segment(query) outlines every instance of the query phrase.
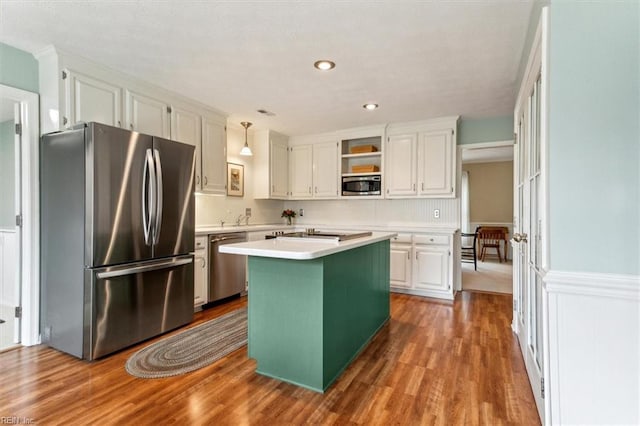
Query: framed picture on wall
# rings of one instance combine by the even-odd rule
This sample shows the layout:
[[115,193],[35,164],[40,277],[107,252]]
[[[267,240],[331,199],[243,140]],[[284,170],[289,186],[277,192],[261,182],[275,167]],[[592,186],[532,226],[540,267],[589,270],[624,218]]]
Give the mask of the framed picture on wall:
[[231,163],[227,163],[227,195],[231,196],[235,196],[244,197],[244,166],[239,164]]

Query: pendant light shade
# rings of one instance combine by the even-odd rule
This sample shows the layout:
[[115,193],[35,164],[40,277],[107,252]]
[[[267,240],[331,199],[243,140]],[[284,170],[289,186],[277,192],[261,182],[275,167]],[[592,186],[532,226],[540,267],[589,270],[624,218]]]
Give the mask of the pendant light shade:
[[245,131],[245,140],[244,145],[240,152],[240,155],[245,156],[252,156],[252,152],[248,145],[247,138],[247,129],[253,124],[250,122],[241,122],[240,124],[244,127]]

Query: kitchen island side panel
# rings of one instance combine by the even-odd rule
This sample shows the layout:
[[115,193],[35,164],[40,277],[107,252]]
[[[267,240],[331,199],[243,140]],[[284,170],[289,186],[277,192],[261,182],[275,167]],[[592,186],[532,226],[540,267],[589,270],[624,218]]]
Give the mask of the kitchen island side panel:
[[389,242],[386,240],[312,260],[296,260],[249,256],[249,357],[256,359],[258,373],[321,392],[327,389],[386,322],[389,317]]
[[322,312],[323,260],[294,260],[249,256],[249,278],[248,341],[248,356],[257,360],[258,373],[318,391],[322,391],[322,354]]
[[324,306],[324,331],[323,336],[325,388],[329,386],[348,366],[388,320],[390,315],[389,276],[389,240],[380,242],[325,257]]

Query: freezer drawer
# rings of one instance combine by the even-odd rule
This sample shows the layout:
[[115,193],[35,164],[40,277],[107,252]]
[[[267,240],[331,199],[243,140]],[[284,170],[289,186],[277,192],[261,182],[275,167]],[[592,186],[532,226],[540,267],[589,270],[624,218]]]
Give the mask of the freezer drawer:
[[95,359],[189,323],[193,317],[193,300],[194,296],[193,279],[193,255],[187,255],[163,260],[87,270],[91,277],[91,295],[95,303],[85,305],[85,312],[90,309],[90,327],[84,332],[89,332],[89,336],[85,336],[84,358]]

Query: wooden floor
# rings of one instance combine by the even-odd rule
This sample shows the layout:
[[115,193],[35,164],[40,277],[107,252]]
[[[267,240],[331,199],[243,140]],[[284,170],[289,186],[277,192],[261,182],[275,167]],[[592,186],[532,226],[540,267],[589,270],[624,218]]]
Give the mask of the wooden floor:
[[[0,417],[31,418],[34,424],[96,425],[117,424],[178,424],[182,425],[215,424],[302,424],[461,425],[540,424],[518,344],[510,329],[511,295],[461,292],[452,305],[413,296],[393,294],[391,304],[392,318],[370,344],[324,395],[258,375],[254,372],[255,362],[247,357],[246,348],[239,350],[210,366],[186,375],[162,379],[140,379],[129,376],[123,368],[127,358],[146,343],[92,363],[82,361],[42,346],[16,349],[0,354],[1,381],[0,392]],[[244,305],[245,299],[238,300],[196,315],[194,325]]]

